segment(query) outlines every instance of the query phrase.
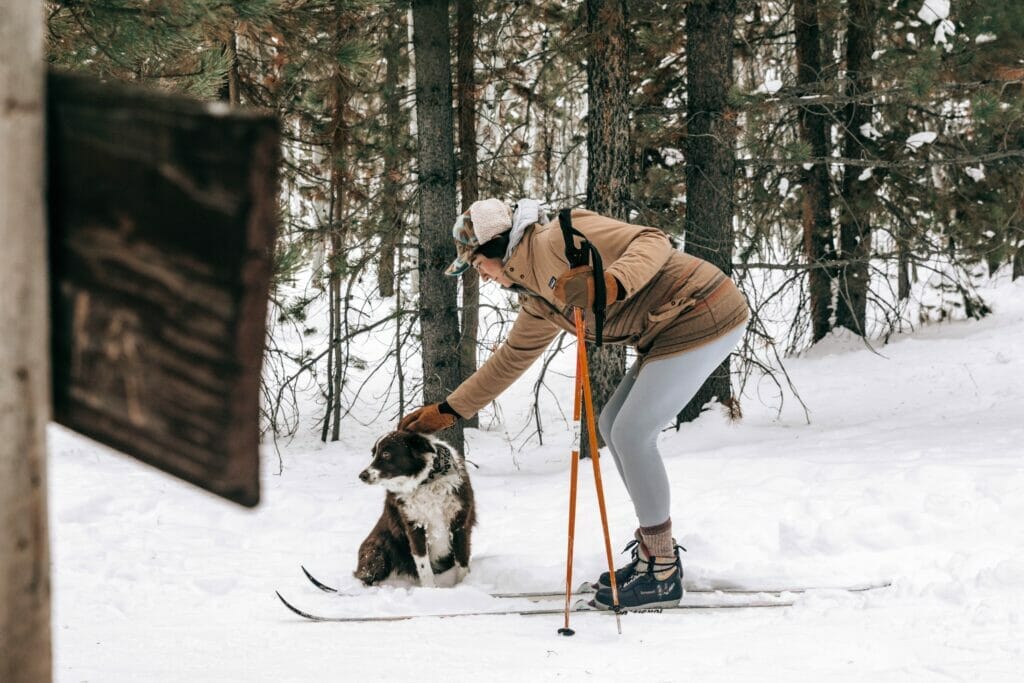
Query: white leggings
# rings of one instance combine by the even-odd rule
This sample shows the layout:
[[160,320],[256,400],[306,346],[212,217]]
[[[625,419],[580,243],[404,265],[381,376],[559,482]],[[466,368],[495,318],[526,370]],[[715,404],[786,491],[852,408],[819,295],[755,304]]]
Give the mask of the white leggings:
[[662,524],[670,518],[670,485],[657,444],[658,435],[692,399],[707,378],[729,355],[743,337],[745,326],[741,326],[718,339],[688,352],[660,360],[650,361],[638,372],[639,360],[628,370],[601,413],[598,427],[610,451],[635,508],[640,526],[647,527]]

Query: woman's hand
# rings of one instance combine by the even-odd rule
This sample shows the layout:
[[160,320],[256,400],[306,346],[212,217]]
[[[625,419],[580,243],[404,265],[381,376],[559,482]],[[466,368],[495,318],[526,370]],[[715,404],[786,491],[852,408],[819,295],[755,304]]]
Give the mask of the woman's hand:
[[434,403],[422,407],[406,415],[399,420],[398,430],[431,434],[452,427],[459,417],[453,412],[443,412],[441,403]]
[[[565,273],[556,281],[553,294],[556,300],[560,301],[567,305],[588,310],[593,307],[595,299],[594,274],[592,266],[581,266],[571,269]],[[606,289],[606,305],[610,305],[619,298],[620,288],[617,280],[610,274],[604,272],[604,277]]]

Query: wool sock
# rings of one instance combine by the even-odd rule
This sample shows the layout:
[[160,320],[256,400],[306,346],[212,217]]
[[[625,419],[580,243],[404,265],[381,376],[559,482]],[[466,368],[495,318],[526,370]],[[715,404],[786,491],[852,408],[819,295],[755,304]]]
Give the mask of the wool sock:
[[652,557],[655,563],[654,570],[655,577],[660,580],[664,580],[670,577],[676,570],[676,558],[674,548],[675,544],[672,535],[671,518],[653,527],[640,527],[638,531],[641,541],[641,558]]

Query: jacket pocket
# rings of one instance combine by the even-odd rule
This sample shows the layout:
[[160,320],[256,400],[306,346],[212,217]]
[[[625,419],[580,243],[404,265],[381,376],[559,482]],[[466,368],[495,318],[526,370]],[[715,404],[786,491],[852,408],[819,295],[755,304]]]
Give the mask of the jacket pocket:
[[649,312],[647,316],[649,324],[656,324],[673,318],[696,306],[697,300],[693,298],[676,295],[668,301],[661,304]]

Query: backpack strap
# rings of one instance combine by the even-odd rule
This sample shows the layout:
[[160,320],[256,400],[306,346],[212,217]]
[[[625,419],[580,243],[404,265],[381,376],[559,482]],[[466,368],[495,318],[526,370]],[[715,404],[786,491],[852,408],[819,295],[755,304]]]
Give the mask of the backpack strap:
[[[593,269],[595,299],[593,306],[593,312],[595,323],[596,346],[601,347],[603,339],[603,328],[607,296],[602,259],[598,251],[588,239],[578,230],[572,226],[570,209],[562,209],[559,213],[559,221],[565,244],[565,252],[570,268],[588,265],[592,265]],[[580,246],[576,246],[576,236],[581,239]]]

